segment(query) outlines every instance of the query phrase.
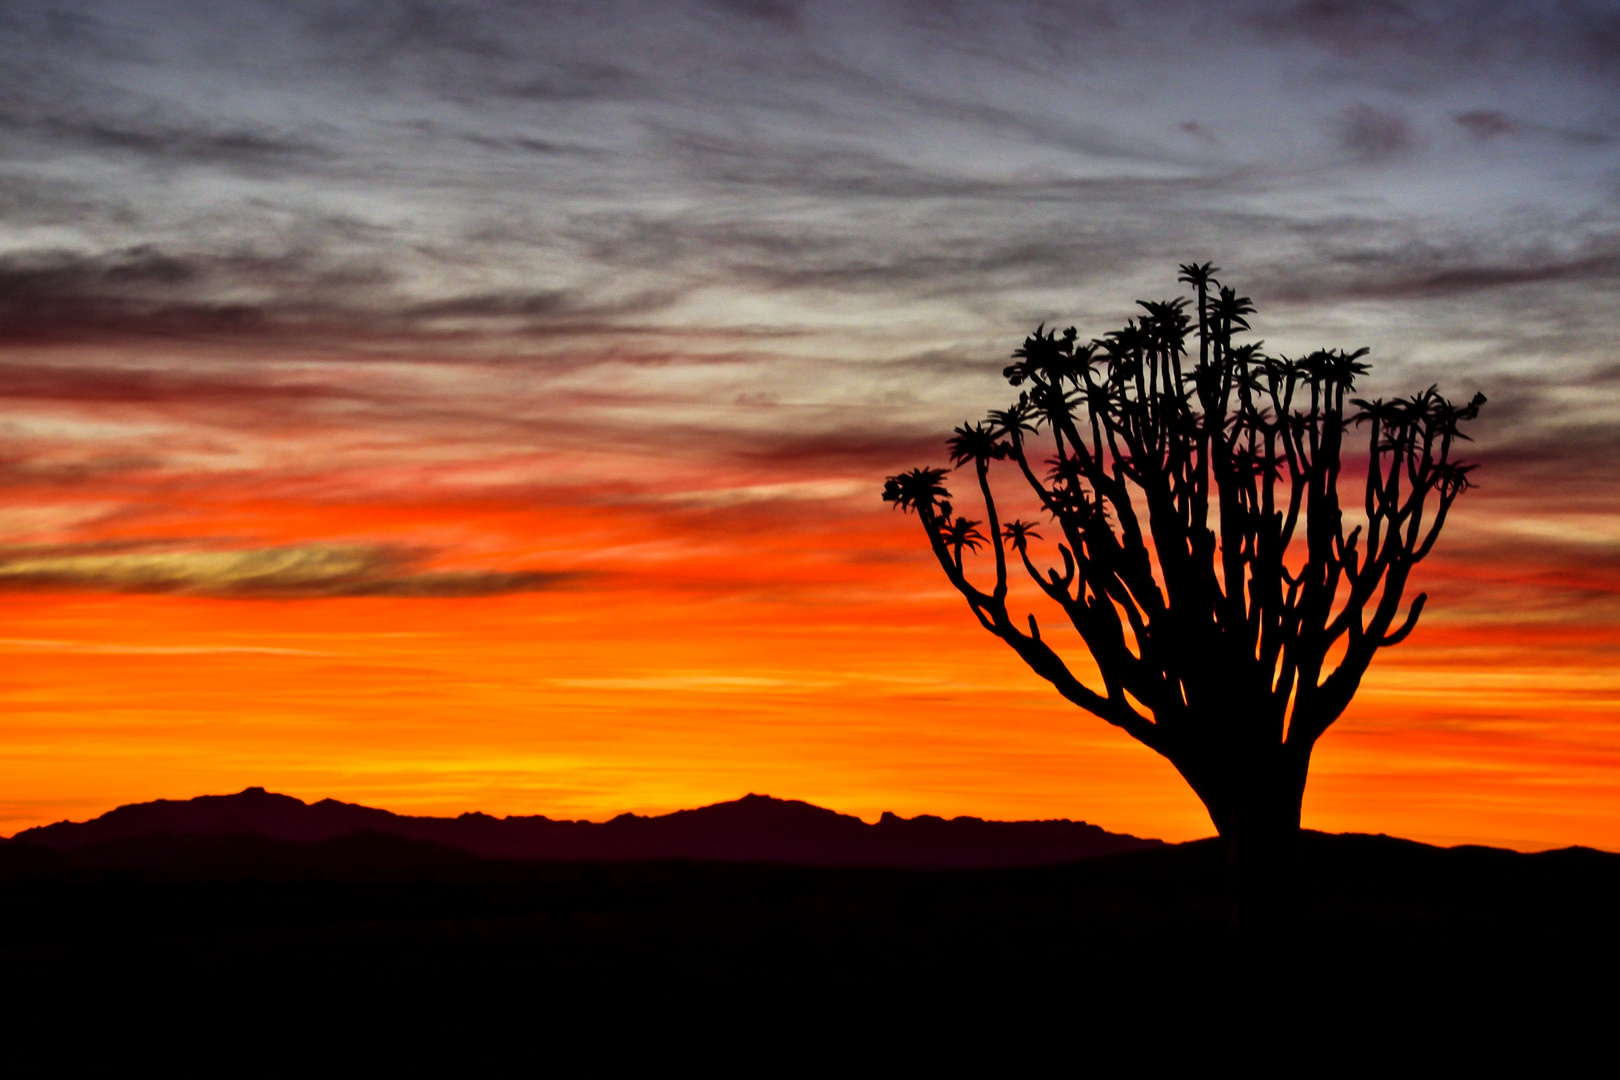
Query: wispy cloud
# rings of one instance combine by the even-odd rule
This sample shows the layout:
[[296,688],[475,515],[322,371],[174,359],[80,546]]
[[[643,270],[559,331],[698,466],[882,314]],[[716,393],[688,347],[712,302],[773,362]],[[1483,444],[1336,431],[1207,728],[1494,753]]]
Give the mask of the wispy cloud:
[[316,544],[243,550],[205,551],[195,550],[73,553],[61,551],[0,551],[0,589],[46,591],[90,591],[179,594],[244,599],[285,599],[331,597],[471,597],[557,589],[578,575],[532,571],[438,571],[417,569],[411,554],[387,547]]
[[[4,12],[0,212],[0,479],[43,500],[75,488],[153,516],[180,491],[255,490],[394,500],[434,469],[468,487],[559,491],[589,475],[630,505],[670,492],[830,491],[938,454],[937,433],[1002,401],[997,368],[1023,333],[1041,320],[1106,333],[1140,296],[1174,293],[1174,262],[1212,257],[1257,302],[1268,348],[1374,347],[1374,393],[1426,379],[1458,394],[1483,388],[1504,417],[1529,366],[1544,388],[1522,394],[1514,426],[1482,424],[1481,455],[1562,454],[1556,434],[1596,429],[1572,394],[1620,333],[1620,215],[1613,189],[1620,131],[1611,103],[1617,17],[1602,3],[1510,8],[1468,0],[1392,5],[1250,2],[1218,10],[1179,0],[1143,4],[667,3],[477,7],[435,2],[240,4],[30,2]],[[106,588],[198,589],[214,573],[136,561],[11,571],[13,580],[99,580]],[[407,589],[379,569],[330,588]],[[519,579],[490,579],[410,588],[520,587]],[[702,497],[756,509],[774,501],[731,494]]]

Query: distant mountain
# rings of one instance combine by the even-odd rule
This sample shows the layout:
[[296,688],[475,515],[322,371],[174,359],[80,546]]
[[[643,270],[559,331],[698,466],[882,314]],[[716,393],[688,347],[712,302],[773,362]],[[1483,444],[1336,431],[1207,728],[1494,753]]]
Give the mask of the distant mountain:
[[1162,846],[1161,841],[1108,832],[1095,825],[1067,820],[1000,822],[962,816],[948,820],[928,815],[907,819],[886,812],[876,825],[803,802],[750,794],[738,800],[652,817],[624,814],[603,823],[470,813],[454,818],[417,817],[326,799],[312,804],[254,786],[236,794],[125,805],[85,823],[63,822],[18,832],[13,842],[67,852],[153,836],[245,835],[307,844],[366,833],[390,835],[492,858],[600,861],[623,861],[680,858],[741,862],[768,862],[818,866],[863,866],[901,868],[985,868],[1047,865]]

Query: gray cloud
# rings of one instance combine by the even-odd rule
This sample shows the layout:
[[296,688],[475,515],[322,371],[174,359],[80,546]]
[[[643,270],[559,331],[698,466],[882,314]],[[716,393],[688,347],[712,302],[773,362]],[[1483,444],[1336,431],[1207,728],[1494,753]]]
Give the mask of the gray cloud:
[[1517,131],[1520,127],[1498,110],[1475,109],[1453,115],[1453,120],[1476,138],[1484,140]]
[[329,247],[299,244],[271,252],[171,250],[148,244],[94,253],[57,249],[15,251],[0,255],[0,343],[96,341],[133,337],[294,340],[324,337],[334,347],[351,337],[417,339],[464,334],[471,328],[507,334],[590,334],[612,329],[614,323],[669,307],[678,295],[667,289],[611,298],[565,289],[483,291],[420,301],[403,292],[383,258],[346,258]]
[[[470,5],[422,0],[227,4],[24,0],[0,13],[0,123],[10,137],[0,200],[0,391],[14,412],[190,414],[192,439],[226,447],[290,416],[325,434],[352,424],[354,445],[399,447],[417,437],[469,456],[525,453],[565,426],[584,444],[714,459],[796,479],[935,458],[932,432],[1000,402],[994,376],[1005,354],[1037,320],[1111,330],[1137,297],[1174,294],[1174,263],[1211,258],[1262,305],[1258,328],[1278,348],[1372,344],[1390,379],[1493,388],[1531,362],[1549,384],[1567,386],[1620,336],[1614,5],[1610,4],[1352,3],[1116,4],[856,2]],[[129,461],[171,477],[160,435],[63,445],[6,428],[7,482],[74,477]],[[1542,396],[1525,416],[1537,433],[1584,423],[1568,397]],[[414,383],[366,375],[372,361],[405,357],[437,366]]]
[[10,175],[0,172],[0,219],[14,228],[23,227],[77,225],[89,220],[103,219],[129,226],[140,218],[135,208],[123,203],[99,201],[84,184],[64,180],[48,182],[30,176]]
[[33,116],[0,112],[0,131],[6,131],[14,140],[23,135],[54,144],[56,148],[76,148],[92,152],[136,155],[152,160],[219,166],[255,172],[267,169],[299,170],[332,156],[332,152],[310,141],[286,137],[271,129],[212,129],[204,126],[180,127],[165,123],[143,125],[134,120]]
[[[1612,18],[1597,6],[1497,17],[1478,4],[1252,4],[1219,19],[1188,3],[1143,6],[746,4],[471,9],[433,2],[243,6],[223,14],[185,2],[118,10],[87,2],[66,30],[55,5],[26,5],[12,19],[32,92],[0,110],[42,140],[116,160],[125,152],[188,167],[277,168],[231,237],[225,208],[184,209],[156,190],[130,197],[138,177],[106,175],[96,202],[140,203],[155,218],[142,237],[72,252],[92,273],[71,283],[43,257],[10,269],[19,325],[35,336],[123,332],[258,334],[298,324],[323,332],[425,331],[424,321],[493,319],[499,331],[553,332],[561,321],[591,332],[667,314],[685,293],[717,285],[979,302],[991,290],[1019,309],[1018,290],[1085,281],[1091,264],[1127,270],[1191,246],[1246,250],[1288,246],[1296,214],[1231,214],[1234,201],[1286,200],[1305,178],[1282,183],[1265,158],[1235,160],[1227,147],[1304,119],[1270,79],[1307,77],[1315,50],[1384,73],[1390,57],[1355,59],[1358,49],[1401,50],[1408,68],[1550,40],[1601,38]],[[1398,164],[1425,146],[1423,105],[1345,98],[1338,75],[1322,84],[1335,146],[1358,158]],[[152,75],[160,63],[193,70],[195,84],[237,91],[213,114]],[[192,262],[192,275],[113,286],[144,248]],[[328,237],[309,203],[313,195],[347,203],[362,231]],[[626,267],[663,279],[635,286],[654,305],[593,296]],[[1486,102],[1451,119],[1478,135],[1509,114]],[[1196,78],[1242,68],[1251,82],[1241,101]],[[283,254],[231,255],[285,232],[291,214],[301,235]],[[1157,64],[1191,66],[1188,85],[1144,75]],[[82,306],[51,299],[72,285],[86,294]],[[1195,148],[1175,141],[1190,122],[1204,135]],[[309,193],[276,181],[303,175]]]
[[[1571,222],[1520,207],[1501,218],[1478,222],[1449,221],[1438,227],[1362,214],[1349,214],[1295,224],[1288,245],[1245,276],[1244,286],[1269,302],[1315,305],[1376,300],[1421,304],[1440,299],[1479,297],[1493,316],[1517,311],[1527,317],[1515,328],[1510,320],[1501,328],[1512,335],[1532,329],[1533,308],[1553,293],[1567,298],[1569,304],[1594,310],[1607,304],[1601,298],[1620,286],[1620,233],[1597,215]],[[1543,286],[1540,294],[1524,286]]]
[[1365,258],[1347,258],[1337,266],[1323,266],[1272,286],[1276,298],[1297,301],[1335,297],[1350,299],[1397,299],[1408,300],[1454,296],[1527,285],[1570,281],[1613,282],[1620,277],[1620,251],[1562,259],[1546,256],[1473,262],[1454,253],[1429,252],[1425,257],[1402,258],[1401,252],[1384,252]]
[[[315,280],[299,282],[290,289],[276,288],[277,279],[297,279],[302,271],[314,270],[307,260],[290,255],[268,258],[245,255],[224,259],[167,253],[148,244],[95,254],[66,250],[21,251],[0,256],[0,336],[12,342],[94,340],[131,335],[194,336],[260,334],[275,321],[309,321],[332,309],[330,300],[320,299]],[[258,300],[224,299],[222,285],[240,283],[257,279],[263,297],[267,286],[273,294]],[[327,287],[350,284],[339,279]]]
[[[1293,38],[1307,42],[1328,54],[1374,65],[1395,55],[1423,60],[1434,76],[1456,67],[1472,67],[1489,62],[1500,64],[1550,63],[1613,79],[1616,74],[1615,59],[1620,56],[1620,13],[1603,0],[1552,5],[1506,5],[1484,0],[1300,0],[1287,3],[1262,3],[1250,5],[1246,22],[1263,39]],[[1396,77],[1411,77],[1409,72],[1385,71]]]
[[1338,121],[1339,137],[1347,150],[1359,157],[1372,161],[1388,160],[1411,152],[1414,148],[1414,137],[1410,122],[1402,113],[1389,109],[1380,109],[1358,102],[1345,110]]

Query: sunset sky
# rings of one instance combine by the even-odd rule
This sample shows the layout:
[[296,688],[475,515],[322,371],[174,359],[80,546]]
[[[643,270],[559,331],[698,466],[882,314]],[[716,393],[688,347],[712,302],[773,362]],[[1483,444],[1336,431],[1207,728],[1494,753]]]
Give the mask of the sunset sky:
[[0,835],[134,801],[262,787],[419,813],[530,813],[587,818],[671,810],[761,792],[859,814],[1067,817],[1176,841],[1213,832],[1201,805],[1164,761],[1059,697],[978,626],[933,563],[916,522],[879,501],[885,474],[944,461],[948,429],[1008,401],[1004,358],[1038,322],[1113,330],[1138,299],[1174,296],[1177,262],[1212,260],[1259,307],[1255,334],[1272,352],[1371,347],[1368,393],[1488,394],[1468,456],[1481,467],[1416,584],[1431,600],[1417,633],[1377,659],[1354,706],[1320,744],[1304,806],[1307,826],[1533,849],[1579,843],[1620,851],[1620,3],[877,2],[464,3],[310,0],[145,3],[12,0],[0,13]]

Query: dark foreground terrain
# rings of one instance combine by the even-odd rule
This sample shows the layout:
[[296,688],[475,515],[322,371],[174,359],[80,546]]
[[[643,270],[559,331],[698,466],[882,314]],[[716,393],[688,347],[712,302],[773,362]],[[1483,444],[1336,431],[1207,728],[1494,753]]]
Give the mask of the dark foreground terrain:
[[236,794],[125,805],[82,824],[65,821],[20,832],[15,841],[74,854],[78,864],[99,867],[121,858],[118,842],[158,835],[248,834],[277,840],[322,841],[362,833],[377,833],[424,841],[481,856],[507,859],[585,861],[643,861],[674,858],[826,866],[876,866],[885,868],[958,869],[1045,865],[1161,846],[1163,842],[1108,832],[1084,821],[1056,820],[1001,822],[961,816],[948,820],[926,814],[908,819],[886,812],[876,824],[803,802],[751,794],[737,800],[656,816],[623,814],[603,823],[467,813],[454,818],[409,816],[326,798],[313,804],[254,786]]
[[1073,1072],[1107,1047],[1145,1057],[1249,1054],[1285,1035],[1310,1039],[1346,1060],[1399,1035],[1453,1060],[1545,1038],[1549,1053],[1611,1025],[1620,950],[1620,856],[1579,849],[1531,855],[1481,848],[1439,849],[1380,836],[1307,834],[1294,886],[1264,933],[1233,932],[1224,861],[1212,842],[1162,846],[1053,866],[973,870],[915,870],[700,861],[588,862],[500,860],[398,835],[360,833],[310,843],[231,833],[126,837],[67,852],[16,841],[0,844],[0,948],[11,1064],[39,1051],[64,1069],[93,1055],[211,1063],[227,1073],[300,1071],[314,1059],[510,1061],[515,1053],[528,1070],[652,1057],[752,1061],[766,1074],[866,1045],[910,1061],[990,1052],[1005,1064],[1022,1054],[1061,1053]]

